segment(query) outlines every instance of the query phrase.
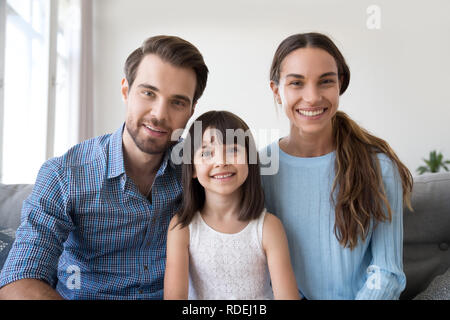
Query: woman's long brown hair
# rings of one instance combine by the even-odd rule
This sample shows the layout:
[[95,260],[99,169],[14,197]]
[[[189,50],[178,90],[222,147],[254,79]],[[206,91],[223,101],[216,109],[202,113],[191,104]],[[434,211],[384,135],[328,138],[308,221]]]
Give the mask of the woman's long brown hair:
[[337,189],[337,196],[335,200],[335,222],[334,231],[341,245],[350,247],[352,249],[356,246],[359,236],[364,241],[367,235],[372,217],[375,221],[375,226],[380,221],[391,221],[392,215],[391,208],[385,192],[377,153],[382,153],[388,156],[398,170],[402,185],[404,202],[411,209],[410,196],[412,189],[412,177],[410,172],[393,151],[386,141],[372,135],[360,126],[342,111],[338,111],[333,119],[333,134],[336,146],[335,177],[332,189],[332,195]]
[[[403,193],[403,202],[412,210],[410,200],[413,182],[412,175],[406,166],[402,163],[386,141],[372,135],[360,126],[342,111],[337,111],[332,120],[334,142],[336,147],[335,174],[331,195],[331,199],[335,206],[335,221],[334,232],[340,244],[351,249],[355,248],[360,237],[363,241],[367,238],[372,218],[376,226],[378,222],[391,221],[392,217],[392,211],[388,201],[382,178],[382,174],[377,154],[382,153],[388,156],[398,171],[402,183]],[[333,56],[338,68],[338,76],[340,80],[340,96],[344,93],[349,84],[350,76],[350,71],[343,56],[332,40],[325,35],[318,33],[306,33],[293,35],[285,39],[279,46],[274,56],[270,73],[270,80],[278,85],[281,71],[281,65],[285,57],[294,50],[307,47],[323,49]]]

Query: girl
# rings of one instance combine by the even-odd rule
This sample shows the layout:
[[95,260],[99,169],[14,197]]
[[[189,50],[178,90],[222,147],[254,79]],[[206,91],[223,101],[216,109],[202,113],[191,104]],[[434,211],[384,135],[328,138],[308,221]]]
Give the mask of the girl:
[[350,72],[343,56],[331,40],[326,35],[315,33],[291,35],[281,43],[276,51],[270,71],[270,85],[276,102],[281,105],[290,122],[290,132],[288,136],[272,143],[260,152],[279,156],[279,169],[277,174],[262,177],[267,209],[277,214],[285,226],[294,270],[302,294],[308,299],[397,299],[405,286],[405,277],[402,267],[402,223],[403,201],[410,207],[409,200],[412,187],[412,176],[386,142],[368,133],[343,112],[338,110],[339,96],[343,94],[349,84]]
[[[190,155],[190,159],[184,158],[182,182],[184,189],[183,210],[173,218],[169,226],[167,242],[167,258],[164,285],[164,299],[298,299],[299,295],[290,261],[288,246],[283,227],[279,219],[264,210],[264,201],[256,149],[249,129],[245,122],[232,113],[224,111],[210,111],[200,116],[192,125],[185,141],[189,150],[183,149]],[[235,130],[233,140],[222,142],[229,129]],[[196,131],[199,126],[195,124],[201,124],[201,135]],[[251,161],[252,154],[256,158]]]

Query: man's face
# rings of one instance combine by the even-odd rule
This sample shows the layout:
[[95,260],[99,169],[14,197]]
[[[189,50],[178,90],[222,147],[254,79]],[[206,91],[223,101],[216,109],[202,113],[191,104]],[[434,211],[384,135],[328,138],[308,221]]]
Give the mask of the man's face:
[[127,132],[134,142],[141,151],[148,154],[160,154],[165,152],[167,148],[174,143],[171,138],[174,131],[178,129],[184,129],[194,110],[193,98],[196,86],[196,76],[194,70],[187,68],[180,68],[162,60],[156,54],[149,54],[143,58],[138,68],[135,80],[130,88],[126,79],[122,79],[122,96],[127,107],[126,128]]

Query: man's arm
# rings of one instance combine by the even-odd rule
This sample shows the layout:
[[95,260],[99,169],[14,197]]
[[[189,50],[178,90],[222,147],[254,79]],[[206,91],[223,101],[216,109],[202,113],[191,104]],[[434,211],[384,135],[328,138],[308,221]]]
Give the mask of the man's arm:
[[392,221],[379,222],[377,226],[374,230],[370,242],[370,249],[372,252],[372,260],[367,270],[366,280],[363,286],[357,293],[356,300],[398,300],[401,293],[404,289],[406,284],[406,277],[403,270],[403,192],[402,185],[398,171],[391,161],[380,161],[383,172],[383,180],[387,198],[391,208],[392,214]]
[[16,238],[1,272],[0,279],[1,299],[38,299],[61,298],[53,288],[56,287],[58,261],[63,249],[63,244],[74,227],[73,223],[69,214],[70,210],[68,186],[65,173],[55,159],[45,162],[40,171],[31,195],[25,200],[22,210],[21,224],[16,233]]
[[23,279],[16,281],[9,284],[0,289],[0,300],[60,300],[64,299],[57,293],[58,292],[45,282],[40,280],[34,279]]

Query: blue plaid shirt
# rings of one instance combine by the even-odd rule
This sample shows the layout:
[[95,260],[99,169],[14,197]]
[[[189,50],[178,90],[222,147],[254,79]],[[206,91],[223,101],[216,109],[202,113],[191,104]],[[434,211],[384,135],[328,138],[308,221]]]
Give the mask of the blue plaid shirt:
[[27,278],[41,279],[53,286],[65,299],[162,299],[166,252],[166,237],[170,219],[180,207],[182,198],[181,167],[174,165],[170,158],[171,148],[166,152],[152,187],[151,202],[139,192],[138,188],[125,173],[122,149],[123,126],[114,133],[90,139],[73,147],[64,156],[47,160],[40,170],[32,194],[24,202],[21,219],[21,224],[16,233],[16,240],[0,275],[0,287],[17,280]]

